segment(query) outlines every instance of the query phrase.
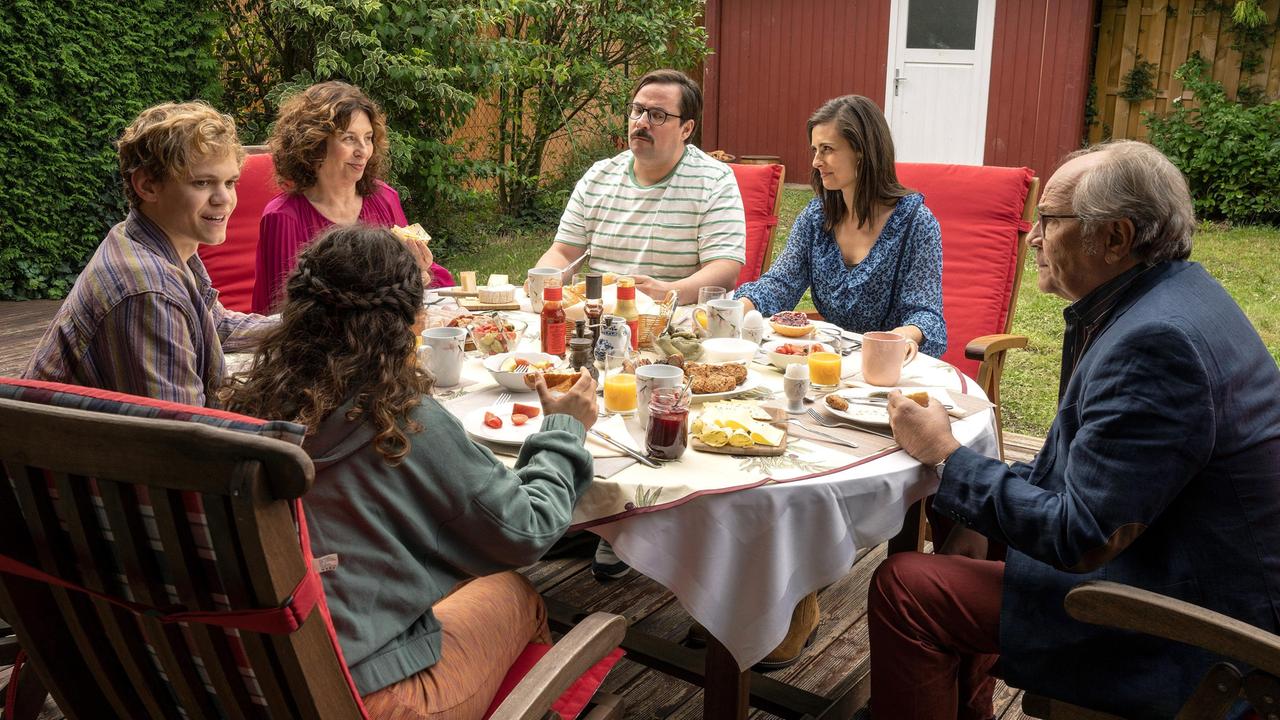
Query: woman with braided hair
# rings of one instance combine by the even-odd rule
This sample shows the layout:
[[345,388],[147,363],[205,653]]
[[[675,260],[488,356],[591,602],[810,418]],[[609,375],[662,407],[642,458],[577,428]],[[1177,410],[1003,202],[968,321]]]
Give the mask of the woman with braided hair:
[[246,375],[235,377],[220,394],[229,409],[258,417],[292,420],[308,428],[304,448],[316,463],[316,481],[304,500],[314,556],[337,556],[336,568],[321,575],[341,648],[372,718],[482,718],[508,668],[530,641],[548,641],[545,609],[536,590],[512,569],[535,562],[567,528],[574,503],[592,478],[592,458],[583,445],[585,433],[596,417],[595,383],[585,371],[570,392],[553,398],[539,378],[537,389],[546,416],[541,430],[525,442],[515,469],[508,469],[486,449],[470,441],[458,420],[431,397],[432,378],[416,364],[414,327],[423,299],[423,279],[411,251],[387,230],[364,225],[332,227],[302,253],[288,281],[280,325],[264,338]]

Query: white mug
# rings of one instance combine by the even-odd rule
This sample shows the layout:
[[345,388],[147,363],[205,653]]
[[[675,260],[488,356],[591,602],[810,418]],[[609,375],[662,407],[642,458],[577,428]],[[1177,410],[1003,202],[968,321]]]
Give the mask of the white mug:
[[544,289],[548,278],[560,277],[561,270],[554,268],[537,267],[529,270],[527,274],[527,289],[532,313],[540,313],[544,303]]
[[739,338],[744,315],[744,307],[741,301],[736,299],[723,298],[709,301],[707,305],[707,326],[709,338]]
[[423,341],[422,354],[425,358],[426,369],[434,378],[437,385],[443,387],[450,387],[459,384],[461,371],[464,361],[464,348],[467,332],[466,328],[446,327],[430,328],[422,333]]
[[662,364],[652,364],[637,367],[635,372],[637,391],[637,418],[641,428],[647,430],[647,426],[649,414],[648,407],[654,389],[668,387],[680,388],[684,381],[684,372],[679,368],[674,366]]

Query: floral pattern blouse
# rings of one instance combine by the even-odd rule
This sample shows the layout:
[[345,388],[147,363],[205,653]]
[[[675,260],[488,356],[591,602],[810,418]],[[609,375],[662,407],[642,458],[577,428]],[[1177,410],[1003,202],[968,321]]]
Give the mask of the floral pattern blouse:
[[937,357],[946,351],[946,329],[942,311],[942,258],[940,226],[917,192],[900,199],[867,256],[857,265],[847,266],[832,233],[824,231],[821,198],[816,198],[797,216],[785,248],[767,272],[756,281],[742,285],[734,292],[734,298],[748,297],[765,317],[780,311],[793,309],[807,289],[812,288],[813,303],[826,320],[848,330],[860,333],[914,324],[925,336],[919,351]]

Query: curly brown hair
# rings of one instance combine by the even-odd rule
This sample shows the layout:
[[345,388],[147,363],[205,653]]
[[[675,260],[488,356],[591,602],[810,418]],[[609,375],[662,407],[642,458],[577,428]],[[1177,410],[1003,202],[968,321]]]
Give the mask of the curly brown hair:
[[287,298],[280,323],[263,338],[247,374],[234,376],[219,392],[219,400],[232,411],[263,418],[291,420],[305,425],[309,436],[336,409],[354,398],[354,405],[345,417],[351,422],[365,417],[376,430],[374,446],[390,465],[397,465],[410,449],[409,436],[423,429],[407,415],[432,388],[433,379],[417,365],[414,324],[422,304],[424,291],[421,273],[411,252],[389,230],[366,225],[333,226],[301,253],[286,283]]
[[281,187],[293,192],[302,192],[316,185],[318,167],[328,152],[328,142],[334,133],[346,130],[350,125],[353,114],[362,111],[367,114],[373,129],[373,151],[355,188],[360,196],[367,196],[374,193],[388,166],[388,144],[385,117],[378,105],[356,86],[340,81],[329,81],[313,85],[282,102],[268,144],[272,154],[277,180]]

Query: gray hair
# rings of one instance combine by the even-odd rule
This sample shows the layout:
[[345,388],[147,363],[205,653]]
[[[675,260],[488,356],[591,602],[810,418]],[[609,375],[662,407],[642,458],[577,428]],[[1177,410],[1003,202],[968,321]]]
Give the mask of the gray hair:
[[1097,253],[1098,233],[1104,223],[1128,218],[1136,230],[1130,253],[1140,261],[1153,264],[1167,260],[1185,260],[1190,256],[1196,223],[1186,177],[1166,156],[1149,144],[1131,140],[1119,140],[1098,144],[1068,155],[1067,160],[1098,152],[1105,153],[1103,161],[1080,177],[1076,185],[1072,200],[1073,211],[1081,217],[1082,235],[1087,253]]

